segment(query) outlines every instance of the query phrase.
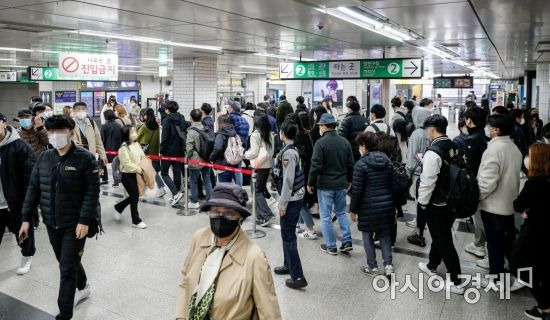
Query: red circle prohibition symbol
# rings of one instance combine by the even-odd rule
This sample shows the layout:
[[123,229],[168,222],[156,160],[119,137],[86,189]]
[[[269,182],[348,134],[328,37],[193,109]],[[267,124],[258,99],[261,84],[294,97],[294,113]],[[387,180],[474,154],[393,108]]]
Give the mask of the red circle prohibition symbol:
[[79,67],[79,63],[76,58],[72,57],[66,57],[62,62],[62,68],[67,72],[72,73],[77,71]]

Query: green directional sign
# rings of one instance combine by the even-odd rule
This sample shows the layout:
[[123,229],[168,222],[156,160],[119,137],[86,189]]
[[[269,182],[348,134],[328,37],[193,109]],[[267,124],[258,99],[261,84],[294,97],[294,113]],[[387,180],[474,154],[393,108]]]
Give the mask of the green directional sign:
[[421,78],[423,75],[423,60],[419,58],[408,58],[404,59],[377,59],[355,60],[314,61],[308,62],[281,63],[279,68],[280,78],[284,80],[297,79],[390,79],[413,78]]
[[52,67],[29,67],[28,70],[29,79],[34,81],[39,80],[49,81],[62,80],[68,80],[66,79],[61,79],[59,76],[59,72],[58,68]]

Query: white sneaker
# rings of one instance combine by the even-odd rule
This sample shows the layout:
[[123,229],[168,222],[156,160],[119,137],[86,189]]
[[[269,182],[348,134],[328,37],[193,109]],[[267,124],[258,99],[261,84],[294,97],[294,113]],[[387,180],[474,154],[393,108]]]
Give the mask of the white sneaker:
[[267,199],[266,200],[267,203],[270,208],[273,207],[277,208],[278,201],[272,196],[271,198]]
[[417,219],[412,219],[414,220],[408,221],[406,222],[406,226],[412,228],[416,228],[417,225],[416,220]]
[[456,285],[451,281],[447,282],[445,282],[445,287],[446,291],[448,291],[452,293],[460,295],[464,295],[465,290],[463,286],[461,285]]
[[361,272],[362,272],[367,275],[370,276],[374,277],[380,275],[380,272],[378,268],[373,268],[371,269],[367,266],[361,266],[360,268]]
[[390,277],[394,272],[394,270],[393,265],[386,265],[384,268],[385,276]]
[[32,256],[27,257],[23,256],[22,255],[21,260],[19,266],[16,270],[16,274],[19,275],[23,275],[29,272],[31,267],[32,261]]
[[482,259],[479,259],[476,261],[476,265],[481,268],[486,269],[490,269],[489,260],[488,256],[484,256],[486,257]]
[[176,195],[171,198],[170,202],[171,206],[174,206],[179,203],[179,202],[183,196],[184,194],[180,192],[179,191]]
[[312,231],[304,231],[304,232],[299,234],[299,238],[300,237],[304,239],[313,240],[317,239],[317,235],[316,232]]
[[75,294],[74,301],[74,306],[76,306],[81,302],[89,297],[91,293],[90,286],[88,283],[85,288],[81,290],[77,290]]
[[431,270],[427,267],[427,263],[423,262],[419,262],[418,265],[419,270],[420,270],[429,276],[433,276],[437,275],[436,271],[435,270]]
[[516,277],[510,277],[510,292],[513,292],[518,290],[524,287],[525,285],[520,283]]
[[163,195],[166,195],[166,190],[163,188],[161,188],[158,190],[157,197],[161,198],[165,196]]
[[483,246],[477,246],[472,242],[473,243],[469,243],[465,248],[465,251],[478,257],[481,258],[485,257],[486,253],[485,247]]
[[188,209],[199,209],[200,207],[200,206],[199,202],[189,202],[188,205]]
[[147,226],[143,221],[138,224],[132,224],[132,227],[135,228],[142,229],[146,229],[147,227]]

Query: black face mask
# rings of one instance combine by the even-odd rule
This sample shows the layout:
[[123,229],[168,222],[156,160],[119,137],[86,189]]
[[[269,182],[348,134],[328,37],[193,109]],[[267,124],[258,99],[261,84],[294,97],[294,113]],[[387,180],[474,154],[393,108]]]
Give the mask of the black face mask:
[[221,238],[227,237],[233,233],[239,225],[239,221],[237,220],[230,220],[222,216],[223,217],[211,218],[210,219],[210,224],[212,232],[218,237]]

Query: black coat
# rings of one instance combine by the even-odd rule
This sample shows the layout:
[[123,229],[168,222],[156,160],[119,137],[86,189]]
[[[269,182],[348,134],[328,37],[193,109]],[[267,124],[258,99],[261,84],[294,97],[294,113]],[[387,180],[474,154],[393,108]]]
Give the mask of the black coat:
[[23,221],[32,222],[32,213],[38,204],[40,206],[44,224],[54,229],[67,228],[74,228],[78,223],[88,225],[95,219],[99,196],[99,181],[98,164],[95,156],[85,149],[75,146],[73,142],[70,151],[61,157],[55,149],[45,151],[38,159],[31,175],[28,189],[22,211]]
[[324,132],[323,136],[314,145],[308,181],[308,186],[312,186],[319,189],[336,190],[347,188],[348,183],[352,183],[353,169],[354,165],[351,147],[348,141],[337,134],[335,130]]
[[390,230],[395,223],[395,208],[393,196],[392,181],[392,174],[393,170],[391,162],[387,156],[381,152],[376,151],[370,152],[356,163],[354,168],[350,208],[350,212],[358,214],[358,230],[365,232],[378,232],[384,230]]
[[462,134],[456,137],[453,141],[458,147],[467,157],[467,162],[469,166],[477,176],[478,171],[480,166],[481,160],[483,154],[487,148],[487,143],[488,139],[485,134],[484,128],[472,128],[468,129],[469,135],[464,135]]
[[359,145],[355,141],[356,136],[360,133],[364,132],[367,127],[368,120],[364,117],[358,112],[353,112],[346,115],[342,121],[340,125],[339,131],[339,135],[347,139],[351,143],[354,158],[354,162],[358,161],[361,158],[359,150]]
[[179,127],[180,131],[182,135],[186,135],[187,129],[189,126],[187,122],[185,121],[185,117],[176,111],[175,113],[168,114],[162,122],[162,132],[160,148],[160,154],[164,156],[176,157],[180,157],[184,156],[186,147],[185,143],[186,141],[181,137],[176,128]]
[[[541,251],[547,250],[547,230],[550,223],[550,217],[548,207],[548,190],[550,190],[550,177],[546,176],[531,178],[526,181],[524,186],[514,203],[514,211],[521,213],[527,210],[528,219],[525,220],[523,227],[529,236],[530,247],[533,249],[533,255],[540,255]],[[536,250],[537,246],[541,250]]]
[[[4,146],[0,147],[0,178],[2,185],[2,190],[10,211],[16,214],[20,214],[28,187],[30,176],[36,160],[35,154],[30,145],[18,138],[12,142]],[[11,127],[6,127],[10,134],[16,133],[15,129]]]
[[[114,151],[118,151],[122,143],[122,138],[121,134],[122,132],[120,124],[115,121],[115,119],[107,120],[105,124],[101,128],[101,132],[100,130],[101,137],[105,150]],[[112,155],[106,155],[110,163],[115,156]]]
[[298,114],[301,112],[303,112],[308,113],[308,109],[306,105],[304,104],[298,104],[296,107],[295,113]]

